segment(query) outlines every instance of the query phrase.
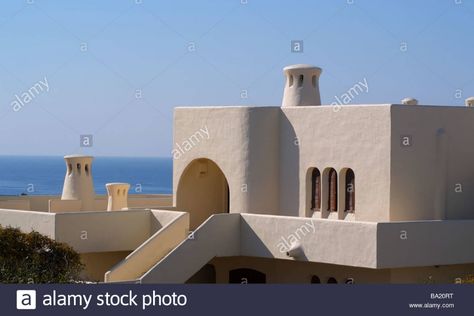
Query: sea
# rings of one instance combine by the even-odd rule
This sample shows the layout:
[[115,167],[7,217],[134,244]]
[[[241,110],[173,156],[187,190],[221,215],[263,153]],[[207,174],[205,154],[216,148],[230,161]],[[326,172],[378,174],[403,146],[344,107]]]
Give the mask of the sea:
[[[172,190],[172,158],[126,157],[95,157],[92,164],[92,172],[95,190],[96,194],[106,194],[105,184],[112,182],[123,182],[131,184],[129,194],[170,194]],[[0,156],[0,195],[16,196],[21,195],[61,195],[66,169],[66,165],[62,156]]]

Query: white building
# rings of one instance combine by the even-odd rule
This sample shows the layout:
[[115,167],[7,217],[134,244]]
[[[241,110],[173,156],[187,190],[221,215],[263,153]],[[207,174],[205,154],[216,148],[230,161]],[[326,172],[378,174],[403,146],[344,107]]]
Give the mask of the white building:
[[[39,202],[27,197],[0,201],[0,223],[20,227],[25,230],[35,229],[70,244],[84,256],[91,279],[107,271],[105,281],[124,281],[148,283],[214,282],[323,283],[452,283],[474,272],[474,145],[474,111],[468,98],[465,107],[419,105],[413,98],[397,104],[352,105],[342,106],[321,105],[319,87],[320,68],[304,65],[285,67],[286,83],[281,107],[188,107],[175,109],[174,136],[173,197],[137,196],[128,198],[128,208],[108,213],[105,197],[94,197],[96,212],[84,212],[77,201],[49,198],[49,209],[41,209]],[[90,231],[87,241],[79,239],[81,231]]]

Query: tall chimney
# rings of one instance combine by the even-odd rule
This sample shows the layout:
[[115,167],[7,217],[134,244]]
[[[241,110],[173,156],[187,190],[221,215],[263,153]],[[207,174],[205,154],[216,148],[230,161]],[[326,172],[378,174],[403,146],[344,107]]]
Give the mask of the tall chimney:
[[63,157],[66,163],[67,169],[65,177],[61,200],[81,200],[82,204],[81,211],[91,211],[95,210],[95,195],[92,176],[92,162],[93,156],[73,155]]
[[282,107],[304,106],[311,105],[321,105],[321,101],[319,87],[319,79],[322,69],[311,65],[299,64],[285,67],[283,71],[286,78],[286,81],[282,103]]
[[121,210],[128,207],[128,192],[131,184],[125,183],[107,183],[106,188],[108,196],[108,202],[107,211],[114,211]]

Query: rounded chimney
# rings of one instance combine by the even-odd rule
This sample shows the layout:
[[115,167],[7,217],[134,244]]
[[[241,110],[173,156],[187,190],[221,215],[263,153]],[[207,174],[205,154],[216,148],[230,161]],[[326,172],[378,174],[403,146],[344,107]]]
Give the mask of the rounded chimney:
[[409,97],[407,98],[406,98],[400,101],[404,105],[418,105],[418,100],[414,98]]
[[470,97],[466,99],[465,100],[465,105],[468,107],[474,107],[474,97]]
[[114,211],[121,210],[128,207],[128,192],[131,184],[125,183],[107,183],[106,186],[108,197],[108,202],[107,211]]
[[286,80],[282,103],[282,107],[304,106],[313,105],[321,105],[321,101],[319,87],[319,79],[322,69],[311,65],[298,64],[285,67],[283,70]]
[[92,162],[93,158],[92,156],[76,155],[69,155],[64,157],[67,168],[64,183],[61,199],[64,200],[82,200],[82,205],[81,210],[86,211],[91,211],[95,210],[95,194],[93,185],[92,170]]

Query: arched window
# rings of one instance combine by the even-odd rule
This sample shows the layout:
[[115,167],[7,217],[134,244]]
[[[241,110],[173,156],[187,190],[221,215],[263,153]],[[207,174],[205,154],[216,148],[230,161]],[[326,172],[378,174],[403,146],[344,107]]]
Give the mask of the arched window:
[[321,207],[321,176],[320,171],[316,168],[314,168],[312,172],[311,181],[311,210],[316,211],[320,211]]
[[353,212],[355,209],[355,177],[354,173],[352,169],[348,169],[346,172],[345,183],[345,210],[348,212]]
[[301,75],[298,77],[298,87],[302,87],[304,79],[304,77],[305,76]]
[[320,284],[321,282],[320,278],[318,276],[314,275],[311,277],[311,283],[314,284]]
[[328,187],[329,191],[328,198],[328,209],[326,209],[330,212],[336,212],[337,210],[337,172],[332,168],[331,168],[328,173]]
[[354,284],[354,279],[352,278],[347,278],[344,283],[347,284]]
[[336,284],[338,283],[336,279],[333,277],[331,277],[327,280],[327,284]]

